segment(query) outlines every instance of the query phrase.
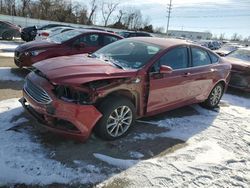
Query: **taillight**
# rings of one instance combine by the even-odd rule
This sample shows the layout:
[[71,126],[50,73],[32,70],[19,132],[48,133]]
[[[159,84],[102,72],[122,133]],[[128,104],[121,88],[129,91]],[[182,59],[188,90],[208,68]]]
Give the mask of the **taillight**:
[[42,36],[48,37],[49,35],[50,34],[46,32],[42,32],[41,35]]

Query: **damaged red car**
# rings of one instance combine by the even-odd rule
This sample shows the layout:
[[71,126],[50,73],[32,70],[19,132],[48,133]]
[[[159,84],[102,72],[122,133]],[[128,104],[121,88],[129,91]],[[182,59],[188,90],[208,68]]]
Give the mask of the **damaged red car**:
[[33,64],[39,61],[54,57],[69,55],[79,54],[86,53],[91,53],[106,45],[116,41],[122,39],[123,37],[108,32],[102,31],[82,29],[75,29],[58,34],[50,37],[46,40],[40,41],[32,41],[18,46],[15,50],[14,61],[17,66],[21,68],[24,67],[29,67]]
[[238,89],[243,91],[250,92],[250,48],[240,48],[242,49],[238,49],[232,52],[225,57],[227,61],[231,63],[232,64],[231,77],[229,84],[230,87]]
[[177,39],[164,39],[149,37],[139,37],[120,40],[102,48],[91,55],[79,55],[64,57],[58,57],[42,61],[34,65],[35,70],[27,76],[23,91],[23,98],[19,100],[25,108],[44,126],[50,130],[69,137],[84,140],[88,138],[93,130],[102,138],[110,140],[116,139],[126,135],[136,119],[147,116],[151,116],[169,110],[195,103],[200,103],[209,108],[216,108],[228,84],[231,65],[225,62],[217,55],[208,49]]

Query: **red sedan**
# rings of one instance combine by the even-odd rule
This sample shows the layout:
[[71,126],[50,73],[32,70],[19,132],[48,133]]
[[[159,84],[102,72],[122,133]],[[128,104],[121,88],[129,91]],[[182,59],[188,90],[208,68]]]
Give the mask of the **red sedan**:
[[122,37],[108,32],[93,30],[70,30],[72,31],[67,31],[51,37],[47,40],[41,41],[34,41],[23,44],[17,47],[15,51],[14,61],[17,66],[21,68],[24,67],[28,67],[37,62],[46,59],[54,57],[69,55],[79,54],[86,53],[91,53],[104,46],[118,40],[122,39]]
[[23,90],[23,98],[20,100],[23,105],[41,124],[50,130],[66,136],[83,140],[89,137],[93,129],[101,137],[105,139],[111,140],[119,138],[127,134],[129,129],[133,124],[135,119],[156,114],[183,106],[195,103],[200,103],[208,108],[216,108],[227,86],[229,79],[231,65],[223,61],[224,60],[208,49],[176,39],[164,39],[149,37],[139,37],[120,40],[104,47],[94,53],[89,57],[81,55],[54,58],[37,63],[33,66],[37,69],[28,75]]

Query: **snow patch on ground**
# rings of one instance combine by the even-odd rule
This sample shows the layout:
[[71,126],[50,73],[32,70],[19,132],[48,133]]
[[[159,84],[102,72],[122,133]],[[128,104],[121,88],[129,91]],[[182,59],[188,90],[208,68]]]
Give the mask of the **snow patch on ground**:
[[0,80],[3,81],[22,81],[23,79],[23,78],[18,76],[11,72],[11,67],[0,67]]
[[3,57],[14,57],[14,53],[15,49],[18,45],[17,44],[5,43],[1,43],[0,41],[0,56]]
[[134,165],[138,162],[137,160],[133,160],[121,159],[114,158],[106,155],[96,153],[92,154],[98,159],[111,165],[118,167],[122,169],[126,169],[129,168]]
[[0,186],[2,185],[19,183],[32,184],[40,184],[42,185],[54,183],[65,183],[67,184],[77,182],[84,183],[82,184],[99,182],[105,178],[105,176],[101,174],[97,167],[89,164],[82,166],[81,164],[76,168],[71,168],[55,160],[49,158],[46,154],[48,151],[41,145],[35,141],[32,140],[26,129],[21,132],[12,131],[11,128],[21,123],[25,123],[28,119],[22,118],[13,121],[13,118],[19,115],[24,111],[17,99],[10,99],[8,100],[0,101],[0,138],[1,142],[0,153],[0,167],[1,171],[0,176]]
[[139,159],[144,157],[144,155],[142,153],[134,151],[130,151],[129,153],[131,158],[134,158]]
[[231,105],[221,107],[217,112],[204,109],[197,105],[192,105],[201,115],[188,116],[180,118],[173,118],[157,121],[151,121],[161,127],[167,127],[170,131],[164,132],[157,134],[140,134],[134,137],[134,141],[141,139],[153,139],[157,137],[168,137],[177,138],[185,141],[188,145],[171,153],[166,154],[148,160],[140,161],[135,165],[119,174],[114,176],[98,185],[97,187],[109,186],[121,179],[126,180],[126,187],[245,187],[249,187],[250,183],[250,149],[249,145],[250,141],[250,111],[249,109],[250,103],[249,99],[226,94],[223,98],[223,101]]
[[[157,126],[167,128],[168,131],[153,134],[143,133],[136,135],[130,142],[135,142],[139,139],[153,139],[159,137],[169,137],[176,138],[186,141],[186,145],[179,149],[170,153],[165,152],[147,160],[138,160],[145,156],[137,151],[128,151],[131,159],[120,159],[98,153],[93,153],[94,157],[122,171],[121,173],[114,175],[109,171],[104,172],[102,166],[97,166],[83,161],[77,160],[73,161],[73,167],[52,159],[54,152],[47,149],[34,139],[30,133],[29,126],[19,132],[14,131],[14,127],[24,124],[28,119],[18,116],[23,113],[23,109],[17,99],[12,99],[0,101],[0,138],[1,142],[0,153],[0,185],[13,184],[18,183],[47,185],[53,183],[63,183],[68,184],[75,183],[79,183],[83,184],[101,182],[98,186],[99,187],[112,184],[116,179],[125,180],[127,187],[239,187],[249,187],[250,181],[250,111],[249,109],[250,103],[249,99],[226,94],[223,98],[223,102],[231,105],[226,105],[215,111],[207,110],[197,105],[192,106],[200,115],[186,116],[179,118],[169,118],[151,122]],[[106,181],[102,182],[106,177],[110,177]]]

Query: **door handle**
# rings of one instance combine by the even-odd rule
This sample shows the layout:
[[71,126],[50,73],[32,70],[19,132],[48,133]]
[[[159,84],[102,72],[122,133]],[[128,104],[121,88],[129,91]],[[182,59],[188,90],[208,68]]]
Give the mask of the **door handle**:
[[185,74],[184,72],[184,77],[190,76],[192,74],[190,72],[186,72]]

